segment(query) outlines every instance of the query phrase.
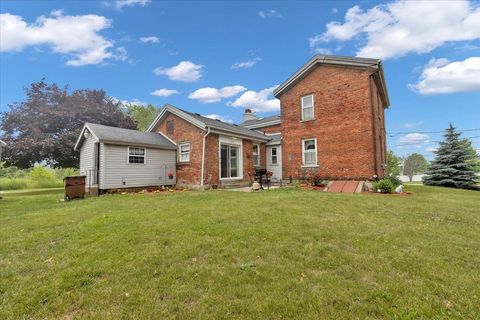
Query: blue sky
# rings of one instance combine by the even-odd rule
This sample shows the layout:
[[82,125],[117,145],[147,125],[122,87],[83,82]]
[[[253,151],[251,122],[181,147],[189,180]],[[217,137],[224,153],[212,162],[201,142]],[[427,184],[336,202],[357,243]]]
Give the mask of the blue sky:
[[75,89],[86,88],[104,89],[109,95],[123,101],[137,101],[161,106],[167,102],[188,110],[240,123],[244,107],[252,107],[261,117],[277,113],[278,103],[271,95],[273,88],[283,82],[315,53],[382,58],[391,102],[386,114],[389,147],[402,156],[417,151],[432,159],[432,151],[442,134],[429,132],[441,131],[451,122],[460,129],[479,129],[464,132],[464,137],[473,137],[475,147],[480,149],[480,2],[432,2],[395,1],[382,3],[374,1],[349,2],[345,1],[239,2],[172,2],[141,0],[84,1],[0,1],[1,24],[0,33],[0,111],[8,111],[8,104],[25,99],[23,88],[44,77],[49,81]]

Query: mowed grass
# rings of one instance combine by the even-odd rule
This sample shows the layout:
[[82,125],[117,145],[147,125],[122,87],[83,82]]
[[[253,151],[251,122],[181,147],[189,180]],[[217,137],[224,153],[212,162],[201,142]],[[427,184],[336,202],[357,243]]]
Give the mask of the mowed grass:
[[8,194],[0,202],[0,319],[328,319],[480,319],[480,192],[409,185],[410,196],[355,194],[332,194],[291,188],[254,193],[220,191],[169,193],[154,195],[112,195],[61,203],[61,193],[32,195]]

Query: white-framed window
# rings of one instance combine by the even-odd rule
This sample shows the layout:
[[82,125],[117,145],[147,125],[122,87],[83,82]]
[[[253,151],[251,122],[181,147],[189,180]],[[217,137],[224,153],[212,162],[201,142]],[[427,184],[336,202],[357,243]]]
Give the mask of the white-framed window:
[[302,164],[305,166],[313,166],[317,165],[317,147],[316,138],[311,138],[313,139],[306,139],[302,140]]
[[277,149],[276,147],[272,147],[271,150],[271,162],[269,162],[273,165],[277,165],[278,163],[278,156]]
[[258,144],[253,144],[253,165],[256,166],[260,166],[260,148]]
[[315,95],[312,94],[301,97],[301,117],[302,121],[313,120],[314,118],[314,96]]
[[146,149],[142,147],[128,147],[128,163],[131,164],[145,164]]
[[190,160],[190,143],[180,143],[179,146],[178,153],[179,151],[179,162],[189,162]]

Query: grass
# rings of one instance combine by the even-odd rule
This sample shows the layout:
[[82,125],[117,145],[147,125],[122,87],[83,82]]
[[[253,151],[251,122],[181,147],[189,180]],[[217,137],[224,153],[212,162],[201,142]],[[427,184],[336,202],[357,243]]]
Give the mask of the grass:
[[223,191],[191,192],[151,195],[112,195],[61,203],[62,193],[27,196],[19,194],[4,194],[0,204],[0,319],[211,319],[218,318],[253,319],[478,319],[480,315],[480,192],[456,190],[421,186],[408,186],[411,196],[334,194],[292,189],[273,190],[260,193],[244,193]]

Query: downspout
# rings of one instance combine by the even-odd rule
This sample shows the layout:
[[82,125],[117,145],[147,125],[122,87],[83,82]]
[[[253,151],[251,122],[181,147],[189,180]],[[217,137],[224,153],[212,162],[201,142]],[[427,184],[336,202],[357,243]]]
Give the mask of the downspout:
[[201,170],[201,181],[200,185],[203,186],[204,184],[204,176],[205,158],[206,141],[206,137],[210,134],[210,127],[207,127],[207,132],[203,137],[202,157]]

